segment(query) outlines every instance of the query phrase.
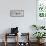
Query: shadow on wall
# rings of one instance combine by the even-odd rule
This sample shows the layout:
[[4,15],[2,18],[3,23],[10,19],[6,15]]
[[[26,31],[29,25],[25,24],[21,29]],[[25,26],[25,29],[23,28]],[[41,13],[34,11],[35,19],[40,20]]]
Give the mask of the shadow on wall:
[[11,32],[11,28],[7,28],[9,29],[5,29],[3,33],[3,34],[6,33],[10,33]]
[[36,31],[33,27],[32,29],[32,25],[29,26],[30,32],[29,31],[30,36],[29,34],[31,42],[36,42],[37,40],[33,35],[33,33],[37,32]]

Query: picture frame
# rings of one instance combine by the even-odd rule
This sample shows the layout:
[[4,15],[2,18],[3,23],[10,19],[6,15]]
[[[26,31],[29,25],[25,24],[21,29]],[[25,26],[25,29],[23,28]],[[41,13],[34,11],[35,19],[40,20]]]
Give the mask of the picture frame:
[[10,16],[13,17],[24,17],[24,10],[10,10]]

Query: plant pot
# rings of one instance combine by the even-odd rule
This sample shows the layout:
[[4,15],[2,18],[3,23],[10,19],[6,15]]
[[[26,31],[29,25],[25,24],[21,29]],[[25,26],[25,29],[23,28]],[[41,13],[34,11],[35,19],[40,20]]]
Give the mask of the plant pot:
[[37,43],[40,43],[40,39],[37,39]]
[[43,43],[45,39],[39,39],[36,41],[40,44]]
[[44,40],[46,39],[40,39],[40,43],[44,43]]

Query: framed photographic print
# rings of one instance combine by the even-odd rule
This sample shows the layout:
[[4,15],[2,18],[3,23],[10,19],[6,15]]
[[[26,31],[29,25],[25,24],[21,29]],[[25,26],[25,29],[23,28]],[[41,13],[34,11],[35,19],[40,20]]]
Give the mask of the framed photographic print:
[[24,17],[24,10],[10,10],[10,16],[13,17]]

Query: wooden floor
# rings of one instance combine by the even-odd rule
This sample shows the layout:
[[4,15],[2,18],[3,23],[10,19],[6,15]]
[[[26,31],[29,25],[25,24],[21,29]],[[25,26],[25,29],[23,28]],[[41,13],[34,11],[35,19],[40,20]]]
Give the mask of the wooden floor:
[[[10,44],[9,42],[7,46],[15,46],[15,41],[14,43],[10,42]],[[37,46],[37,43],[32,42],[31,44],[30,42],[30,46]],[[5,46],[3,45],[5,44],[0,42],[0,46]],[[44,45],[40,45],[42,46],[46,46],[46,43],[42,44]],[[24,46],[25,46],[25,45],[24,44]]]

